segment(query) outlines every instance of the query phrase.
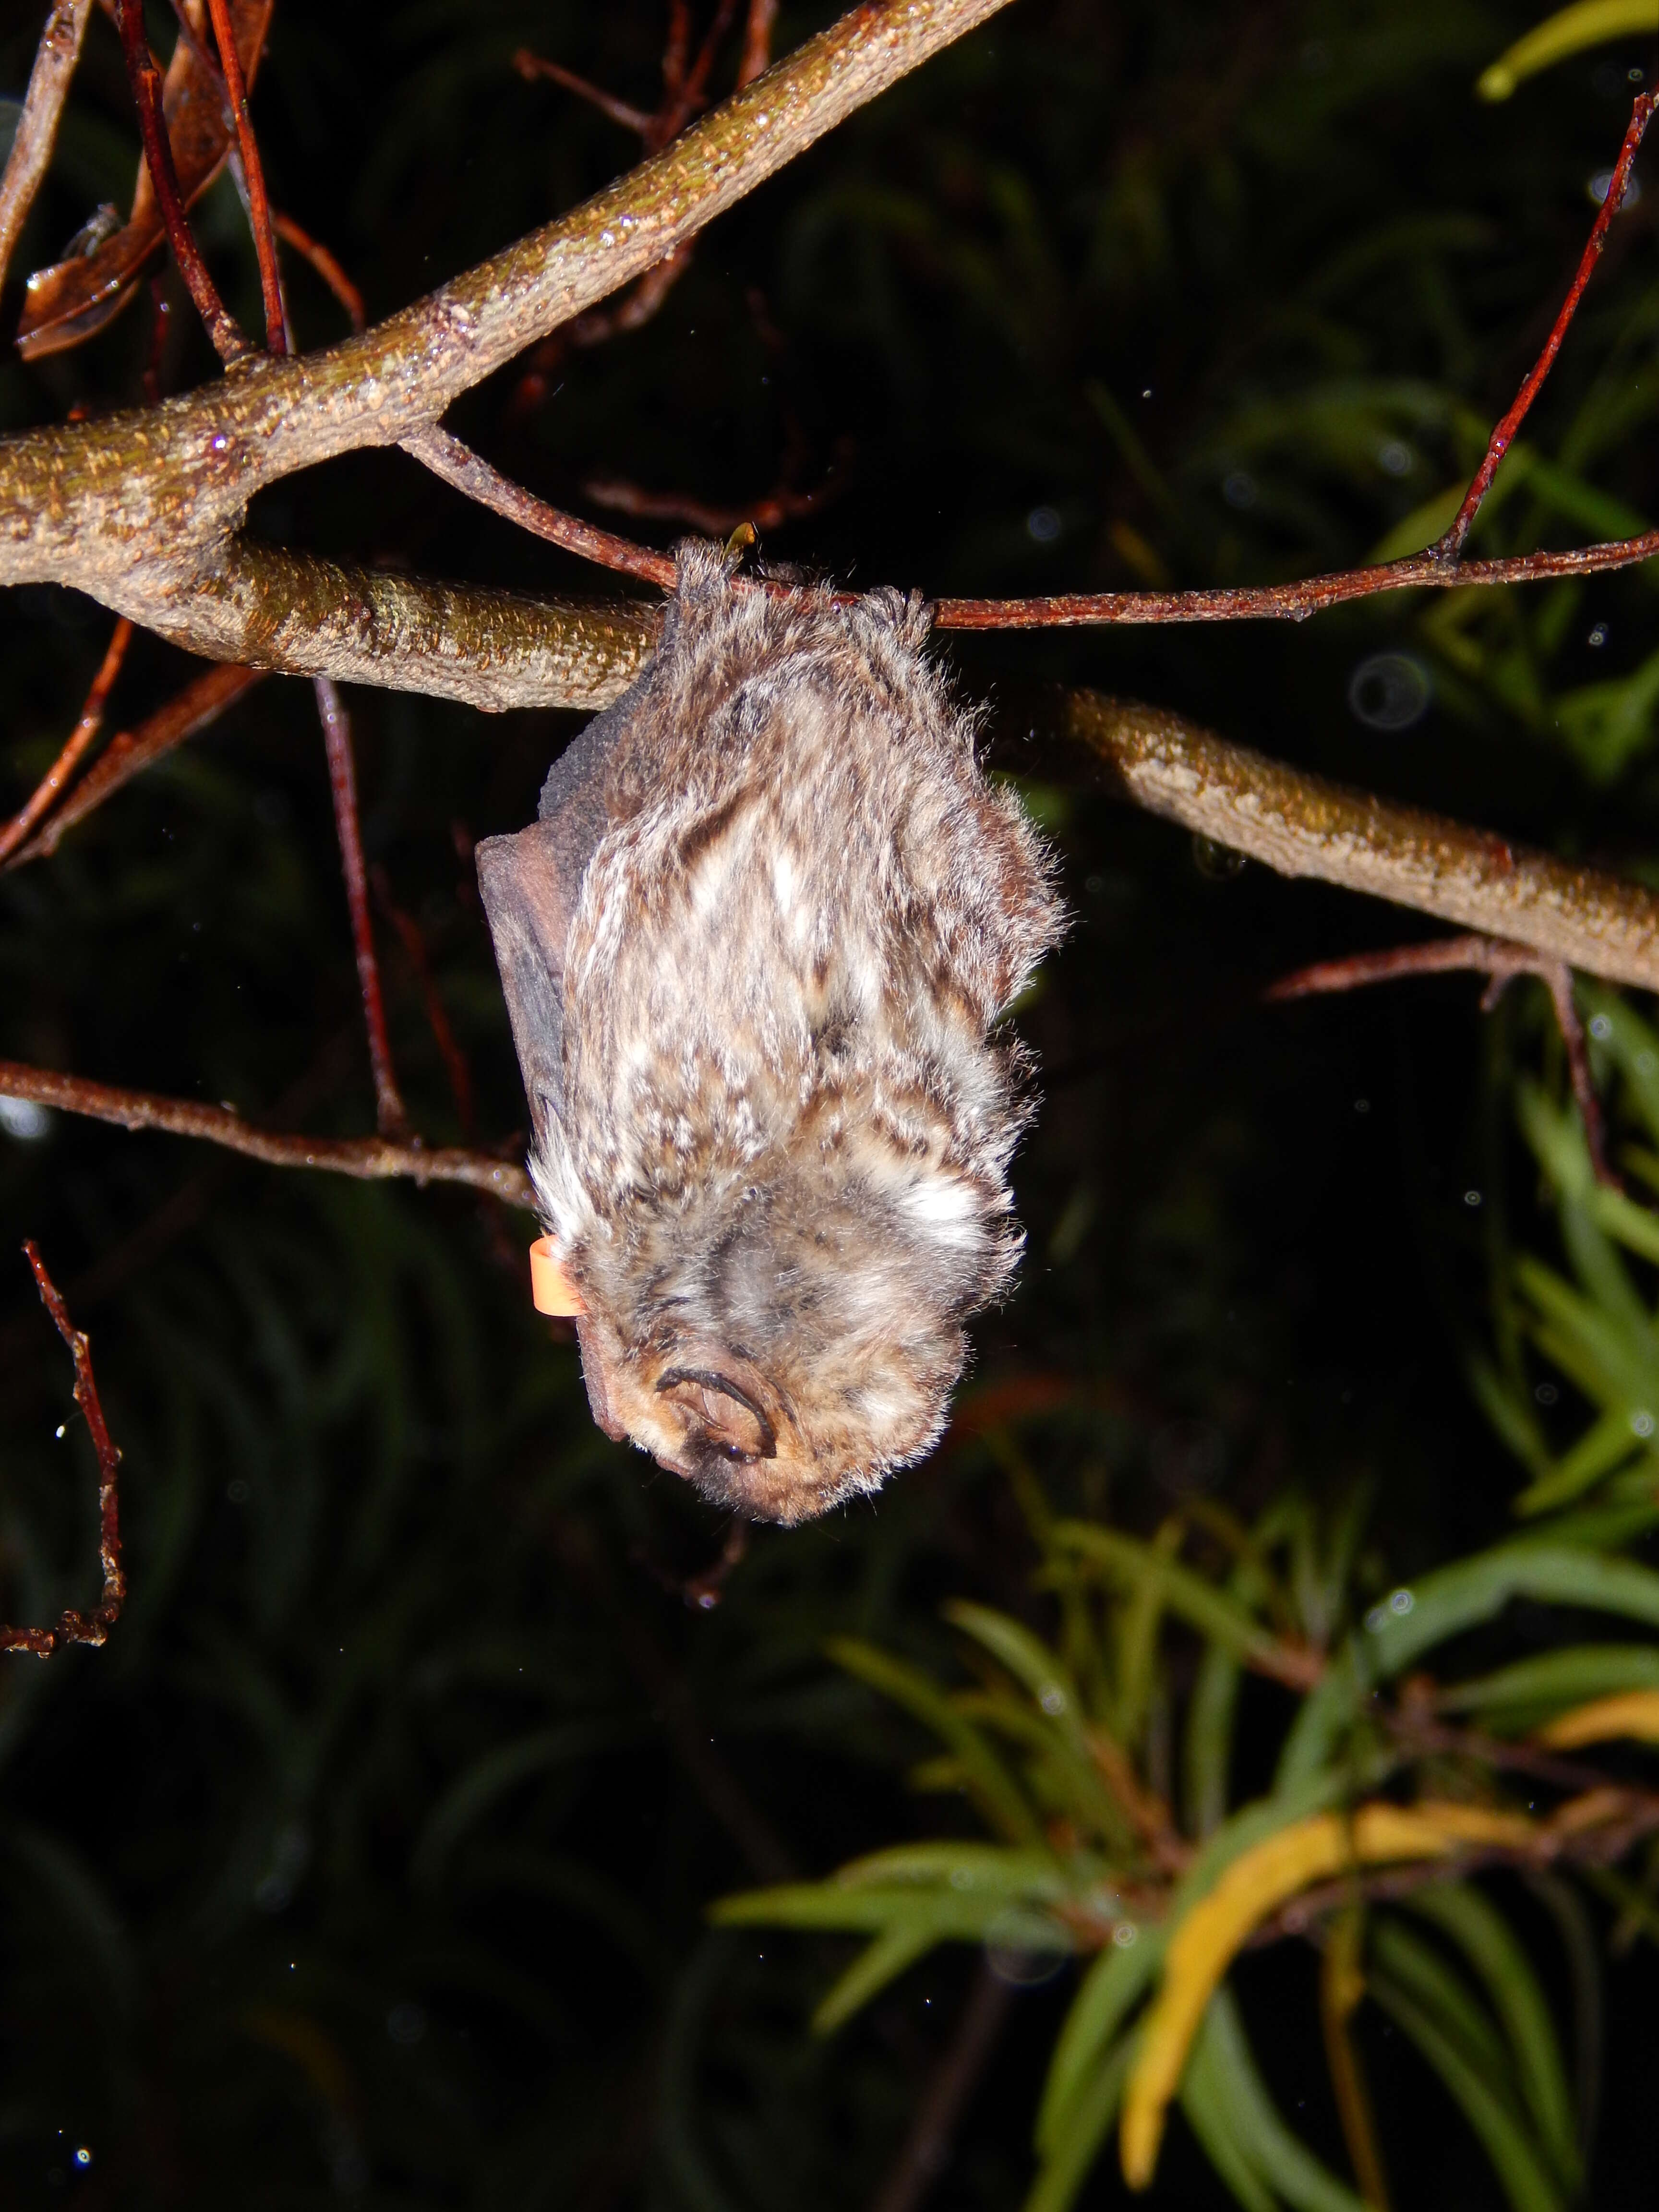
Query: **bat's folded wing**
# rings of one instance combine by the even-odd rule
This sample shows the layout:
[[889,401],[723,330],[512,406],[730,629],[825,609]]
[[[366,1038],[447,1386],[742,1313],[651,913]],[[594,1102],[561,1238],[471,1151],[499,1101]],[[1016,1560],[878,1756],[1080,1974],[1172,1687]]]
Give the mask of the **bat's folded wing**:
[[568,841],[557,821],[534,823],[520,832],[482,841],[475,849],[479,883],[502,983],[533,1127],[538,1139],[549,1118],[562,1118],[563,970],[566,940],[578,896],[585,854],[572,874]]

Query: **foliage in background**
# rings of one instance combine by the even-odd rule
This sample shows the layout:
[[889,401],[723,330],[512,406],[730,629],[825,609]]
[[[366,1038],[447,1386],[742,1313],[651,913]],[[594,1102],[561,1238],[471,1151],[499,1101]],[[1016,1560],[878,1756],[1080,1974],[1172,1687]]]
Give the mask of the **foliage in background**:
[[[522,1240],[479,1200],[284,1179],[106,1130],[9,1121],[0,1133],[0,1252],[36,1235],[91,1331],[125,1451],[132,1598],[115,1641],[46,1668],[15,1658],[0,1680],[1,2187],[9,2203],[815,2209],[868,2202],[895,2161],[970,1990],[968,1934],[1022,1981],[945,2172],[942,2207],[1121,2201],[1105,2145],[1160,1948],[1236,1843],[1407,1784],[1543,1823],[1562,1792],[1402,1739],[1427,1710],[1463,1738],[1510,1741],[1619,1690],[1652,1688],[1652,1031],[1632,1003],[1585,991],[1626,1199],[1592,1188],[1552,1048],[1520,986],[1484,1031],[1458,982],[1265,1012],[1257,987],[1300,961],[1390,940],[1400,925],[1334,893],[1205,872],[1172,833],[1078,800],[1057,814],[1075,939],[1023,1018],[1044,1068],[1043,1118],[1020,1172],[1031,1254],[1018,1302],[979,1330],[980,1373],[948,1449],[823,1529],[761,1534],[706,1608],[726,1531],[589,1423],[568,1344],[552,1341],[522,1296]],[[863,581],[975,592],[1284,576],[1424,541],[1540,335],[1627,112],[1632,72],[1656,65],[1633,30],[1481,105],[1480,72],[1535,24],[1522,0],[1024,0],[725,220],[646,329],[544,364],[543,397],[508,375],[457,427],[551,498],[619,478],[738,507],[784,483],[836,490],[767,550]],[[1182,2089],[1150,2202],[1349,2203],[1353,2081],[1367,2080],[1395,2201],[1645,2204],[1656,2186],[1647,1869],[1427,1884],[1237,1959]],[[68,841],[52,863],[0,878],[0,1053],[357,1131],[370,1114],[314,717],[304,686],[270,683]],[[1645,572],[1542,591],[1384,601],[1284,632],[1121,633],[975,643],[960,658],[971,688],[1041,669],[1176,706],[1287,757],[1650,874],[1659,854],[1651,583]],[[647,103],[664,11],[650,1],[426,0],[395,9],[280,1],[255,100],[264,160],[282,204],[325,239],[381,313],[570,202],[630,156],[623,134],[509,63],[524,43]],[[487,940],[469,888],[468,840],[518,824],[570,725],[359,696],[365,837],[418,920],[490,1134],[523,1117]],[[1480,550],[1637,526],[1655,514],[1653,220],[1659,191],[1629,208],[1535,417],[1482,514]],[[0,1324],[0,1563],[7,1617],[50,1618],[94,1559],[89,1455],[21,1259]],[[552,590],[593,589],[395,457],[365,455],[282,487],[254,518],[285,540]],[[803,2032],[824,1966],[811,1946],[737,1925],[709,1931],[711,1900],[863,1863],[859,1887],[817,1887],[908,1963],[830,2040]],[[104,644],[100,617],[60,594],[0,604],[9,775],[19,797],[50,758]],[[108,24],[95,21],[21,271],[56,258],[101,201],[125,203],[137,136]],[[151,334],[142,302],[88,347],[0,375],[6,428],[122,403],[137,391]],[[400,1069],[435,1140],[459,1133],[412,975],[389,963]],[[252,324],[253,263],[228,184],[202,230],[233,305]],[[945,1745],[923,1778],[960,1796],[917,1808],[913,1729],[821,1654],[832,1638]],[[141,642],[116,696],[136,720],[185,665]],[[38,24],[15,11],[0,40],[0,95],[20,93]],[[342,326],[321,286],[293,275],[301,343]],[[182,311],[176,380],[210,373]],[[1046,1519],[1009,1440],[1040,1458]],[[787,8],[779,44],[830,12]]]

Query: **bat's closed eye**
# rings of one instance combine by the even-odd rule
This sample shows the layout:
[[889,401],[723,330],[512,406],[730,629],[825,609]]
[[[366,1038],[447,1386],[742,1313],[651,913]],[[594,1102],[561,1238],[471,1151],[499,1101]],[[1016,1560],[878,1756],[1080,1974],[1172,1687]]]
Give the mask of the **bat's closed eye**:
[[711,1445],[726,1457],[746,1462],[776,1456],[776,1434],[770,1419],[750,1393],[730,1378],[714,1371],[678,1368],[667,1370],[658,1381],[656,1390],[689,1414]]

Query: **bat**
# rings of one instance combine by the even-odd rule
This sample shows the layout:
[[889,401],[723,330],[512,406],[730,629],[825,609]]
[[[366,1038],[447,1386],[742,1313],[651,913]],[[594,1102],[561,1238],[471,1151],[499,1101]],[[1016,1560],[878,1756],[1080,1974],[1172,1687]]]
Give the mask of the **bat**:
[[792,1524],[878,1486],[936,1443],[966,1356],[964,1317],[1007,1290],[1022,1247],[1006,1178],[1031,1110],[1027,1055],[993,1027],[1064,929],[1053,860],[1012,793],[988,786],[975,758],[975,726],[924,652],[929,618],[920,598],[879,591],[846,603],[820,587],[779,592],[738,580],[720,548],[684,543],[659,643],[642,675],[555,761],[530,827],[479,842],[477,871],[532,1118],[531,1178],[573,1303],[592,1416],[729,1510]]

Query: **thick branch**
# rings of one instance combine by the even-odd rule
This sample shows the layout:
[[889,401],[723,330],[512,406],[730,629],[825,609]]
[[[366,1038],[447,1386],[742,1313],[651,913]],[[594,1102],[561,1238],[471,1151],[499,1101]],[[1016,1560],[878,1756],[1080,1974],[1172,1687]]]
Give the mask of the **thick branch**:
[[[42,430],[0,442],[0,582],[54,581],[73,584],[143,622],[152,618],[126,605],[138,587],[130,579],[169,549],[175,590],[187,589],[196,557],[239,524],[250,495],[261,486],[352,448],[398,442],[543,336],[653,266],[869,100],[994,12],[1006,0],[869,0],[763,75],[602,193],[368,332],[322,353],[282,362],[258,356],[239,362],[221,383],[149,411]],[[188,617],[180,606],[167,632],[188,644]],[[358,671],[311,662],[301,672],[352,676]],[[236,647],[218,657],[254,659]]]
[[352,1139],[278,1134],[248,1124],[228,1109],[115,1087],[0,1060],[0,1096],[19,1098],[136,1130],[152,1129],[214,1143],[271,1166],[323,1170],[361,1179],[409,1179],[421,1184],[444,1182],[466,1184],[529,1212],[534,1204],[527,1176],[520,1166],[477,1152],[373,1138]]
[[1024,722],[1039,750],[1000,750],[1000,764],[1041,773],[1057,765],[1048,740],[1055,734],[1097,756],[1109,786],[1136,804],[1292,877],[1313,877],[1516,943],[1611,981],[1659,990],[1659,896],[1606,872],[1566,863],[1419,809],[1396,804],[1307,775],[1186,723],[1172,714],[1079,690],[1059,694]]
[[494,711],[539,705],[596,709],[616,697],[639,672],[654,641],[660,618],[658,609],[623,602],[583,606],[536,601],[514,594],[356,569],[246,539],[230,543],[181,594],[137,569],[107,593],[111,604],[189,651],[245,665],[425,693]]

